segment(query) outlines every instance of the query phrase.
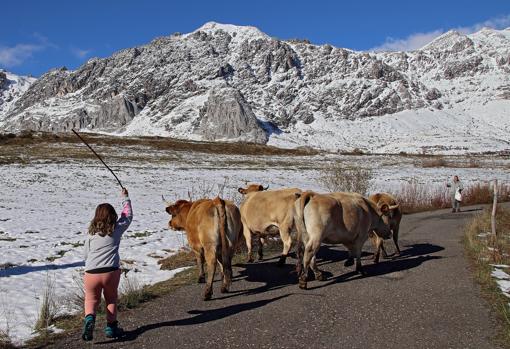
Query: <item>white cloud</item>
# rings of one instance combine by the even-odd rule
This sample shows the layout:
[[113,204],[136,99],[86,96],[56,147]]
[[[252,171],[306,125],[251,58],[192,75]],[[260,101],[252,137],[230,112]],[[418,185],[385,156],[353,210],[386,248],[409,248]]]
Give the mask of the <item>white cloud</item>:
[[[370,51],[410,51],[418,49],[426,45],[439,36],[446,32],[442,29],[438,29],[433,31],[422,33],[414,33],[404,38],[397,38],[387,37],[384,43],[369,50]],[[453,28],[451,28],[465,34],[470,34],[478,31],[485,27],[497,29],[502,29],[510,26],[510,15],[503,16],[497,17],[469,26]]]
[[36,43],[23,43],[17,44],[13,46],[4,46],[0,45],[0,66],[11,67],[21,65],[25,61],[33,56],[34,53],[41,51],[49,47],[57,50],[58,46],[50,42],[48,38],[36,32],[31,35],[36,39]]
[[397,39],[389,37],[385,39],[387,40],[381,45],[373,48],[369,51],[410,51],[418,49],[422,47],[430,42],[437,37],[444,33],[443,29],[439,29],[434,31],[425,33],[414,33],[403,39]]
[[72,47],[71,50],[72,54],[77,57],[77,58],[82,59],[89,55],[92,51],[93,50],[86,49],[82,49],[74,47]]
[[12,47],[0,46],[0,66],[10,67],[19,65],[23,63],[27,59],[31,57],[35,52],[43,50],[44,46],[36,44],[18,44]]

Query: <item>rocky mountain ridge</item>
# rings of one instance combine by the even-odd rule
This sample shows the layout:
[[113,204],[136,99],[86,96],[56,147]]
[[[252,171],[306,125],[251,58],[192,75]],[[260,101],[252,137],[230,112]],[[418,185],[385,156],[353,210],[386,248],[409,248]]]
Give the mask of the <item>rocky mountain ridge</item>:
[[[493,118],[501,119],[500,114],[507,108],[510,95],[510,28],[503,30],[484,29],[474,34],[466,35],[453,31],[447,32],[419,50],[408,52],[361,52],[325,45],[314,45],[305,40],[280,40],[272,38],[253,27],[243,27],[210,22],[191,33],[158,38],[146,45],[120,51],[107,58],[93,58],[73,72],[64,68],[52,70],[33,82],[26,91],[6,108],[0,109],[0,130],[11,131],[26,129],[50,131],[67,131],[71,128],[134,135],[159,135],[195,139],[224,139],[277,144],[285,146],[308,145],[330,148],[350,149],[361,143],[345,134],[346,125],[350,128],[360,123],[371,128],[394,115],[406,122],[423,115],[452,120],[451,114],[463,127],[474,122],[469,112],[486,105]],[[399,137],[388,135],[376,147],[382,149]],[[498,136],[500,147],[510,144],[509,136]],[[443,129],[440,137],[429,135],[437,143],[449,130]],[[416,136],[428,129],[425,125],[423,130],[416,129]],[[367,136],[380,134],[372,130]],[[316,137],[329,140],[318,142]],[[510,126],[503,122],[503,129]]]

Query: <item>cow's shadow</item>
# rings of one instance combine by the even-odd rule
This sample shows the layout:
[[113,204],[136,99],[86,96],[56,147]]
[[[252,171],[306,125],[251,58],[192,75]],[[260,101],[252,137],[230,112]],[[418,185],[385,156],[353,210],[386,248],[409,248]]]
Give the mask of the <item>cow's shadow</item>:
[[[330,277],[330,273],[325,275],[329,278],[325,282],[313,287],[309,287],[309,289],[316,289],[326,287],[333,284],[344,282],[355,279],[370,277],[382,276],[415,268],[427,261],[444,258],[440,256],[431,256],[430,254],[444,250],[444,247],[438,245],[426,243],[406,245],[399,256],[391,259],[385,259],[376,264],[369,260],[362,264],[365,275],[358,274],[353,270],[335,277]],[[309,280],[313,280],[313,275],[311,278],[309,273]],[[335,252],[339,251],[334,250],[327,253]]]

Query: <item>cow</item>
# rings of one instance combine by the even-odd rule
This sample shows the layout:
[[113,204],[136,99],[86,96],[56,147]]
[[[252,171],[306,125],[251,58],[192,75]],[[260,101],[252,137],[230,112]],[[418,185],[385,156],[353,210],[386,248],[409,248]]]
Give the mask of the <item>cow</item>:
[[323,274],[316,265],[316,254],[322,242],[337,244],[343,244],[349,251],[349,257],[343,265],[352,266],[356,257],[356,272],[364,274],[361,263],[361,257],[362,247],[368,238],[369,232],[375,230],[380,237],[387,238],[391,234],[387,212],[383,214],[376,204],[359,194],[342,192],[321,194],[308,191],[303,193],[296,193],[295,208],[295,219],[298,242],[298,264],[299,288],[307,289],[307,280],[308,270],[310,266],[317,280],[326,280]]
[[238,192],[243,195],[245,195],[252,192],[256,192],[268,190],[269,186],[263,187],[262,185],[258,184],[251,184],[244,188],[238,188]]
[[188,242],[195,255],[199,272],[198,283],[205,283],[204,260],[207,265],[207,281],[203,296],[204,301],[211,299],[213,291],[212,286],[216,268],[216,263],[219,262],[223,277],[221,290],[222,294],[228,292],[232,278],[232,270],[231,263],[237,242],[240,236],[242,227],[239,209],[231,202],[217,197],[213,199],[202,199],[195,201],[179,200],[172,204],[167,204],[166,211],[172,216],[168,224],[171,229],[185,231],[187,236]]
[[[382,211],[389,210],[389,218],[390,228],[392,232],[392,236],[396,249],[396,256],[400,255],[400,249],[398,243],[399,226],[402,218],[402,214],[397,201],[391,194],[385,193],[377,193],[372,195],[368,198],[376,203],[378,207]],[[374,232],[371,232],[370,237],[376,251],[374,255],[374,262],[378,264],[381,248],[383,253],[383,257],[387,258],[388,256],[384,247],[383,239]]]
[[259,239],[259,245],[258,254],[260,261],[263,257],[263,237],[270,235],[275,235],[279,232],[283,245],[283,250],[277,264],[281,266],[284,265],[292,244],[292,240],[290,233],[294,226],[294,209],[295,193],[302,191],[297,188],[283,189],[266,191],[261,185],[251,185],[247,188],[239,188],[238,191],[244,195],[244,199],[240,206],[241,217],[243,226],[243,233],[246,243],[248,251],[248,261],[253,263],[252,248],[252,235],[256,235]]

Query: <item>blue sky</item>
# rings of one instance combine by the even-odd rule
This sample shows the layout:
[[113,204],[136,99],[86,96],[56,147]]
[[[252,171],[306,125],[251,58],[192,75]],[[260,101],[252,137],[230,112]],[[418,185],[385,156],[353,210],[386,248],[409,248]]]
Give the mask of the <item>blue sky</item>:
[[293,1],[265,0],[245,1],[241,0],[231,1],[175,1],[89,0],[85,1],[57,0],[9,0],[2,2],[0,18],[0,67],[19,74],[39,76],[53,67],[66,66],[71,69],[78,67],[91,57],[105,57],[120,49],[147,43],[156,37],[178,32],[186,33],[192,31],[208,21],[255,26],[271,36],[283,39],[296,38],[305,38],[317,44],[329,43],[335,46],[364,50],[376,48],[395,49],[417,48],[448,29],[458,29],[465,32],[472,32],[483,26],[499,28],[510,27],[510,0],[435,0],[421,1],[403,0],[385,1],[381,0],[349,1],[335,0]]

